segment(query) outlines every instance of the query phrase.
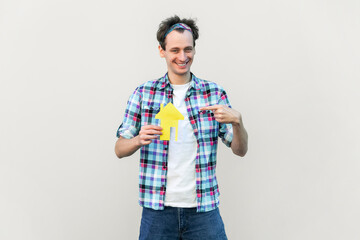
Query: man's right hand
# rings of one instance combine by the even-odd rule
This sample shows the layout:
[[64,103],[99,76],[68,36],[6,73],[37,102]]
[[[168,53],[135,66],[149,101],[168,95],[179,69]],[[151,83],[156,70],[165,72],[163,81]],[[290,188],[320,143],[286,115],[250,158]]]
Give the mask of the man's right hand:
[[141,146],[150,144],[151,143],[153,139],[155,139],[159,138],[159,135],[163,135],[162,134],[161,130],[163,129],[159,126],[151,125],[146,125],[142,127],[141,128],[139,133],[137,136],[130,139],[127,139],[121,136],[120,136],[115,145],[115,151],[116,155],[120,158],[132,155],[132,154],[138,150]]
[[158,139],[161,134],[162,136],[162,131],[161,133],[162,127],[154,125],[145,125],[143,126],[142,126],[140,131],[139,134],[139,143],[141,146],[150,144],[152,141],[152,139]]

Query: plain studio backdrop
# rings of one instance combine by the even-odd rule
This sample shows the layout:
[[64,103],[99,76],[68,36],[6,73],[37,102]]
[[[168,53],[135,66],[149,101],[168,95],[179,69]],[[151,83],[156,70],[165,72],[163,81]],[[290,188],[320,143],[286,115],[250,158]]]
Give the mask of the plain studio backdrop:
[[0,240],[93,240],[138,239],[141,209],[138,204],[138,174],[139,152],[128,158],[119,159],[114,155],[115,133],[122,120],[128,97],[139,84],[165,75],[166,62],[158,56],[156,33],[160,21],[175,14],[197,18],[200,31],[192,71],[198,77],[216,82],[225,88],[233,107],[242,113],[244,123],[249,135],[249,152],[244,158],[237,157],[221,143],[219,147],[217,173],[220,189],[220,209],[229,239],[234,240],[360,240],[360,126],[360,65],[360,4],[359,0],[245,1],[196,1],[32,0],[0,0],[0,122]]

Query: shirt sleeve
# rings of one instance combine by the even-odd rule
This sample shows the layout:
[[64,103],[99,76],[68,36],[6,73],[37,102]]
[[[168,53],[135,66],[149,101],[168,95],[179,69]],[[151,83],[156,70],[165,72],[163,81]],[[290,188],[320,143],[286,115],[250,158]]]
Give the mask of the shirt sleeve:
[[133,137],[137,136],[140,130],[141,126],[141,95],[138,90],[138,87],[130,97],[127,103],[127,105],[124,116],[122,124],[118,128],[116,136],[119,138],[121,136],[127,139],[133,138]]
[[[228,147],[230,148],[233,137],[233,133],[232,124],[230,124],[220,123],[219,130],[219,136],[224,144]],[[231,108],[231,105],[228,99],[226,92],[223,90],[222,90],[218,104],[221,105],[225,105]]]

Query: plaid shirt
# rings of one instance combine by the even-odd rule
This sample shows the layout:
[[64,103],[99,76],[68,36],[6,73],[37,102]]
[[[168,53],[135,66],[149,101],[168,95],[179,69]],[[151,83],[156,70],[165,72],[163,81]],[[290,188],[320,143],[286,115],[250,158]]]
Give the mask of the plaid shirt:
[[[199,107],[209,106],[217,104],[230,106],[226,93],[223,89],[215,83],[200,79],[196,77],[192,73],[192,78],[190,86],[185,98],[188,116],[190,122],[197,140],[197,153],[195,162],[196,180],[197,212],[205,212],[215,209],[219,204],[219,192],[218,185],[215,173],[216,165],[218,137],[229,147],[231,143],[233,134],[231,124],[223,124],[216,121],[212,111],[200,111]],[[149,81],[139,86],[129,98],[126,109],[124,119],[117,132],[117,137],[121,136],[127,139],[137,136],[140,130],[142,125],[160,125],[160,120],[155,119],[155,115],[160,111],[160,104],[166,104],[173,101],[173,90],[170,84],[167,73],[166,75],[154,81]],[[152,143],[141,147],[139,177],[139,205],[150,208],[157,210],[163,210],[166,187],[167,165],[169,141],[156,139]]]

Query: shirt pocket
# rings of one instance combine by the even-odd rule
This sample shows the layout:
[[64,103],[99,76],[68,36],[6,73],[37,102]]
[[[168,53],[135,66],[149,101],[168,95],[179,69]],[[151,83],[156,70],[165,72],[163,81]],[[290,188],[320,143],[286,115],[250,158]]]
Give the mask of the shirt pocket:
[[199,132],[201,136],[212,137],[214,137],[218,135],[219,128],[219,124],[215,119],[215,117],[212,111],[210,110],[206,110],[204,111],[199,111],[198,114],[198,120]]
[[142,106],[141,113],[142,125],[159,125],[159,120],[157,119],[155,119],[156,114],[160,111],[160,104],[148,103],[150,104],[145,104]]

